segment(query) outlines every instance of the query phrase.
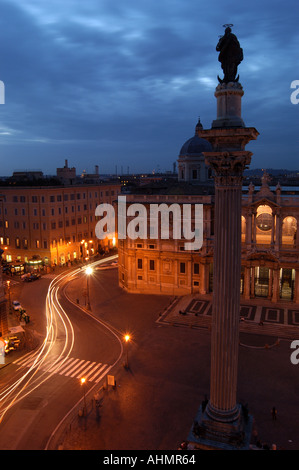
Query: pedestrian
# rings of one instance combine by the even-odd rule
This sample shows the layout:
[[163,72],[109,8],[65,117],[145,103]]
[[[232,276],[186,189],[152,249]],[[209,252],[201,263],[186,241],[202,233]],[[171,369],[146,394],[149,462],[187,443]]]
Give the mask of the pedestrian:
[[272,416],[272,419],[275,420],[276,420],[277,416],[277,411],[275,407],[273,407],[271,412]]

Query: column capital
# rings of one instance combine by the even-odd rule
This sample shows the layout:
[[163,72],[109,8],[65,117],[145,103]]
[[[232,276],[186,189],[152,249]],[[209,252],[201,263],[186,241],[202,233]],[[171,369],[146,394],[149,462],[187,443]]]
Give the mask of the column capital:
[[248,151],[242,150],[230,152],[228,151],[204,152],[204,154],[206,163],[212,168],[215,174],[215,184],[225,186],[230,185],[234,186],[237,185],[241,185],[243,180],[243,173],[245,169],[249,166],[251,159],[252,153]]

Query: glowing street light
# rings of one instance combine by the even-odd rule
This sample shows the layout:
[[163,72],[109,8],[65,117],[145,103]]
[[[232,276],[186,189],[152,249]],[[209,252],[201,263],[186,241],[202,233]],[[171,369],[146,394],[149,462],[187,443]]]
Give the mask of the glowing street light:
[[83,386],[83,390],[84,404],[83,412],[85,412],[86,408],[86,403],[85,390],[86,378],[82,377],[80,380],[81,385]]
[[89,277],[93,272],[93,271],[92,267],[88,266],[85,270],[86,274],[86,279],[87,297],[87,307],[90,311],[91,309],[90,302],[89,285]]
[[125,334],[127,335],[124,335],[124,338],[126,346],[125,345],[126,351],[126,360],[125,367],[128,368],[128,344],[131,338],[129,334]]

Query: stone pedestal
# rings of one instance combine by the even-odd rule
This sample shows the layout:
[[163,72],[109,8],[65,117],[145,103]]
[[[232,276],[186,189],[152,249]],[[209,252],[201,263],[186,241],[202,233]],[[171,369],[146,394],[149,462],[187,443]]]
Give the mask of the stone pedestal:
[[244,93],[243,89],[240,83],[236,82],[230,82],[228,83],[223,83],[218,85],[215,92],[215,96],[217,99],[217,118],[212,124],[212,128],[235,127],[246,127],[241,116],[241,99]]
[[[223,448],[223,444],[232,448],[246,448],[250,437],[250,425],[251,419],[236,401],[238,361],[240,309],[241,242],[241,216],[242,182],[244,169],[250,164],[252,153],[245,150],[246,144],[251,140],[257,138],[258,133],[255,128],[246,128],[240,116],[241,107],[239,101],[243,93],[240,83],[237,88],[241,93],[236,93],[232,100],[230,83],[217,86],[216,92],[218,116],[216,126],[214,121],[211,130],[198,130],[199,136],[204,138],[212,144],[213,152],[204,152],[206,163],[213,169],[215,184],[215,225],[214,248],[214,279],[211,346],[210,398],[204,412],[199,415],[189,437],[198,437],[194,441],[204,447],[206,442],[210,448]],[[240,127],[235,127],[227,124],[236,121],[235,117],[240,118]]]
[[192,428],[187,439],[197,447],[203,450],[249,450],[253,419],[242,406],[238,406],[238,416],[236,420],[225,423],[225,422],[215,420],[210,418],[204,410],[200,407],[197,414]]

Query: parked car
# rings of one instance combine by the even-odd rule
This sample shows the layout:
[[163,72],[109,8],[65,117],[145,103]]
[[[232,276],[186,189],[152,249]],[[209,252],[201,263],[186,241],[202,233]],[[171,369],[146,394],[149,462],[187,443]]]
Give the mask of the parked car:
[[19,301],[15,300],[12,302],[12,303],[14,310],[17,311],[21,309],[22,309],[22,307]]
[[28,276],[24,278],[24,281],[29,282],[31,282],[40,278],[40,274],[33,273]]

